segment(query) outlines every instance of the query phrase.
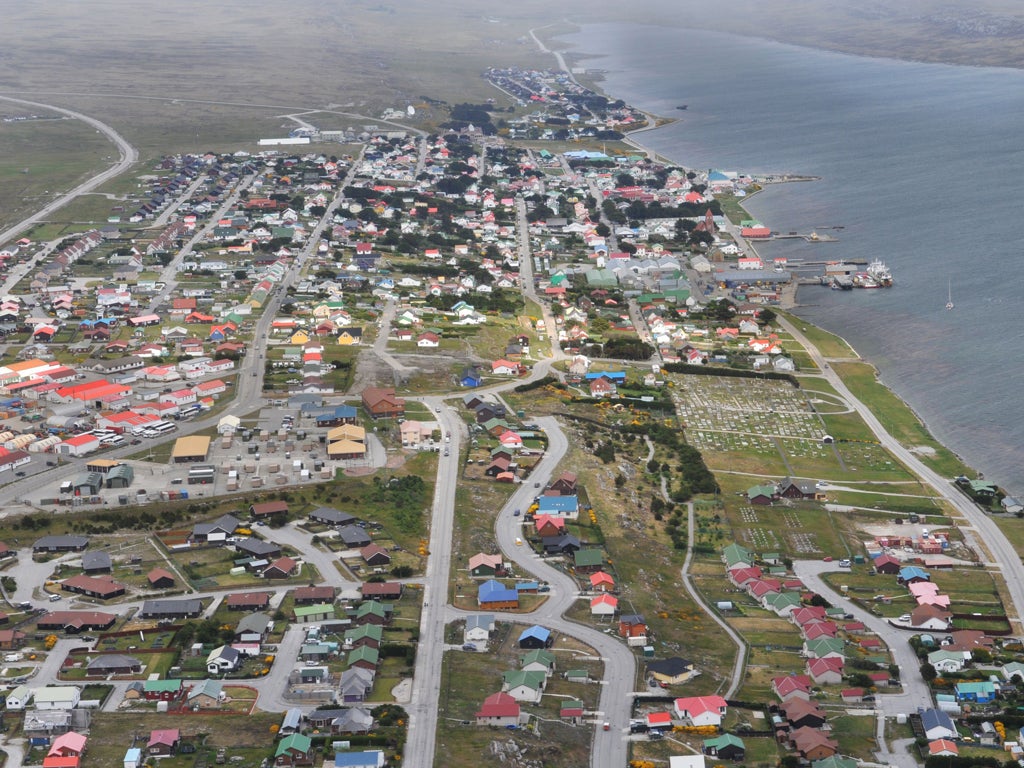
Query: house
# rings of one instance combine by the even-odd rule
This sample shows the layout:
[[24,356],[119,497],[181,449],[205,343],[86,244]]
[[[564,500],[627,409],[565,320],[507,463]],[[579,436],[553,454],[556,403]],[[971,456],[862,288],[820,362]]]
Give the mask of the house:
[[957,702],[969,702],[982,704],[992,702],[997,698],[998,692],[997,684],[991,681],[981,681],[977,682],[960,682],[955,685],[955,694]]
[[618,635],[627,639],[627,643],[632,645],[636,642],[645,643],[648,630],[644,616],[637,614],[624,614],[619,617]]
[[82,569],[86,574],[103,573],[110,573],[112,566],[110,555],[105,551],[101,551],[85,552],[82,557]]
[[553,638],[550,630],[538,625],[534,625],[522,631],[519,637],[518,644],[520,649],[550,648],[553,643]]
[[674,710],[678,718],[685,721],[690,725],[697,726],[720,726],[727,711],[727,705],[725,699],[720,696],[700,696],[696,697],[677,698],[674,703]]
[[229,610],[265,610],[270,603],[270,592],[233,592],[224,599],[224,603]]
[[238,650],[230,646],[222,645],[210,652],[206,662],[207,670],[210,675],[224,674],[235,671],[239,667],[241,660],[241,655]]
[[82,551],[88,546],[89,540],[87,537],[70,535],[49,535],[36,540],[33,546],[33,553],[42,553],[65,552]]
[[106,600],[123,595],[126,590],[125,585],[114,581],[109,577],[98,578],[81,574],[64,580],[61,584],[61,590],[84,595],[102,600]]
[[890,575],[895,575],[900,571],[902,564],[898,559],[887,554],[883,554],[873,560],[872,564],[876,573]]
[[14,711],[20,711],[25,709],[31,701],[35,692],[26,685],[20,685],[7,692],[6,701],[6,709]]
[[175,584],[175,576],[165,569],[157,567],[150,571],[147,575],[147,579],[151,588],[158,589],[165,589],[172,588]]
[[478,588],[478,604],[480,608],[490,610],[513,610],[519,608],[519,594],[516,589],[507,587],[502,583],[492,579],[481,584]]
[[206,543],[224,542],[241,525],[241,520],[228,513],[211,522],[198,523],[194,525],[190,538],[193,542]]
[[24,632],[17,630],[5,629],[0,631],[0,650],[12,650],[21,647],[26,636]]
[[556,658],[551,652],[541,649],[535,649],[530,651],[521,658],[520,663],[520,669],[524,671],[538,671],[542,672],[549,677],[556,668]]
[[759,505],[770,505],[776,500],[776,487],[772,485],[756,485],[751,487],[747,491],[747,499],[749,503]]
[[788,723],[793,729],[802,727],[821,728],[827,720],[825,714],[816,703],[797,698],[796,697],[783,705],[781,709]]
[[46,758],[57,757],[65,758],[74,757],[81,757],[85,750],[87,739],[85,735],[73,731],[69,731],[54,738],[47,752]]
[[478,613],[472,613],[467,616],[464,633],[464,642],[469,643],[482,643],[486,644],[489,640],[490,634],[495,628],[495,623],[494,616],[490,614]]
[[900,569],[897,576],[897,582],[902,585],[909,585],[921,581],[930,581],[930,574],[925,570],[915,566],[905,566]]
[[206,679],[199,682],[190,689],[185,700],[189,708],[198,709],[212,709],[220,707],[224,699],[223,684],[222,680]]
[[69,710],[74,709],[78,706],[82,691],[76,686],[55,686],[38,688],[34,692],[35,708],[41,710]]
[[487,725],[501,727],[518,726],[520,714],[520,705],[512,696],[506,693],[500,692],[488,696],[484,701],[480,709],[475,713],[476,725]]
[[673,728],[672,717],[672,713],[665,711],[649,712],[645,718],[646,724],[650,730],[664,730]]
[[570,699],[564,700],[560,703],[559,716],[560,719],[570,722],[575,725],[581,724],[585,710],[583,702],[577,700]]
[[704,740],[701,751],[706,755],[722,759],[738,762],[743,761],[745,757],[745,746],[743,740],[729,733],[717,737]]
[[936,756],[949,756],[951,757],[959,755],[959,749],[957,744],[951,740],[943,738],[929,742],[928,747],[929,757]]
[[141,748],[134,747],[128,749],[125,754],[123,760],[123,768],[141,768],[143,763],[142,756],[142,752]]
[[364,528],[356,525],[346,525],[338,530],[338,536],[347,547],[353,549],[359,549],[371,543],[371,538]]
[[261,574],[264,578],[271,579],[280,579],[287,578],[297,573],[299,565],[297,561],[289,557],[281,557],[276,559],[264,568]]
[[790,740],[794,748],[804,760],[811,761],[823,760],[836,754],[838,750],[838,743],[830,738],[822,731],[809,727],[802,727],[790,732]]
[[802,675],[792,674],[787,676],[777,677],[772,679],[772,689],[776,696],[784,703],[790,701],[791,699],[798,698],[806,701],[810,699],[810,693],[812,681],[808,675]]
[[164,679],[162,680],[147,680],[143,682],[143,697],[148,701],[173,701],[179,698],[184,694],[185,690],[182,679]]
[[947,631],[952,624],[952,614],[939,607],[929,604],[921,604],[911,612],[911,626],[918,629],[937,631]]
[[822,685],[839,684],[842,680],[843,671],[845,664],[843,659],[832,657],[827,658],[815,658],[809,659],[806,666],[808,675],[815,684]]
[[403,584],[400,582],[366,582],[361,585],[360,589],[363,600],[396,600],[401,598],[403,590]]
[[575,569],[579,572],[584,573],[596,572],[604,567],[604,553],[602,549],[596,548],[591,548],[587,549],[581,549],[573,553],[573,561]]
[[[927,661],[940,675],[945,674],[958,672],[962,670],[967,662],[970,658],[970,653],[961,651],[950,651],[943,649],[939,649],[928,654]],[[1004,677],[1006,676],[1006,667],[1011,665],[1005,665],[1002,669]]]
[[592,616],[597,616],[612,617],[617,611],[618,599],[610,594],[603,594],[590,600],[590,610]]
[[366,750],[368,751],[350,752],[337,752],[334,757],[333,764],[329,762],[325,763],[326,768],[348,768],[383,768],[385,761],[385,756],[383,751],[377,750]]
[[519,702],[540,703],[547,676],[543,671],[510,670],[503,673],[503,691]]
[[684,683],[696,674],[694,662],[678,657],[671,657],[666,659],[647,662],[647,675],[660,683],[671,685]]
[[503,558],[501,554],[495,554],[477,553],[470,558],[469,563],[470,574],[474,577],[491,577],[504,574],[504,568]]
[[89,660],[86,665],[86,677],[106,677],[112,675],[124,676],[129,675],[136,675],[142,673],[143,663],[137,658],[119,654],[101,654]]
[[269,616],[259,613],[252,613],[243,617],[238,623],[234,632],[235,643],[250,644],[259,644],[265,641],[270,630],[272,622]]
[[147,744],[147,753],[154,756],[169,756],[175,754],[178,748],[180,741],[180,729],[159,729],[161,730],[152,730]]
[[293,593],[293,596],[295,604],[301,606],[323,603],[330,603],[334,601],[335,595],[335,591],[334,587],[328,586],[313,586],[297,588]]
[[276,500],[249,505],[249,510],[250,516],[257,519],[260,519],[276,515],[287,515],[289,511],[289,507],[287,502],[282,500]]
[[351,514],[328,507],[320,507],[308,514],[310,521],[332,526],[340,526],[352,524],[358,519]]
[[363,390],[361,397],[363,406],[373,419],[384,418],[395,418],[404,416],[405,400],[396,396],[394,388],[384,388],[370,387]]
[[142,618],[167,619],[165,620],[176,619],[195,618],[199,616],[203,609],[203,604],[201,599],[181,599],[177,600],[145,600],[139,614]]
[[365,563],[370,566],[381,567],[390,565],[391,561],[391,556],[386,548],[374,543],[373,542],[360,550],[360,555]]
[[949,739],[959,739],[959,734],[949,714],[939,709],[927,709],[921,713],[922,728],[928,741],[944,738]]
[[339,701],[343,703],[357,703],[365,701],[372,691],[375,674],[373,670],[364,669],[360,667],[352,667],[342,672],[339,680],[338,693]]
[[347,630],[344,635],[344,646],[347,648],[357,648],[363,646],[367,646],[375,649],[379,649],[383,638],[383,629],[381,625],[367,624],[354,627]]
[[297,733],[293,733],[282,738],[277,747],[274,757],[274,764],[278,766],[289,766],[312,765],[314,753],[312,741],[310,737]]
[[613,577],[609,574],[603,571],[599,571],[591,574],[589,579],[591,590],[607,592],[615,589],[615,582]]

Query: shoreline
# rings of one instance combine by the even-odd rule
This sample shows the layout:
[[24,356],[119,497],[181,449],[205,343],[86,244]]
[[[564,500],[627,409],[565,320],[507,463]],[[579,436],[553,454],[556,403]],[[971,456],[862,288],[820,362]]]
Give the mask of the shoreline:
[[[960,453],[936,437],[928,424],[905,398],[882,380],[880,368],[872,361],[862,356],[845,337],[814,324],[794,312],[801,306],[797,298],[799,285],[793,282],[791,304],[781,303],[779,309],[790,314],[801,322],[837,337],[857,356],[858,361],[871,367],[876,384],[890,393],[917,421],[932,442],[949,452],[961,465],[978,477],[984,477],[983,473],[966,461]],[[633,137],[677,121],[675,118],[664,118],[641,109],[649,123],[625,134],[621,141],[648,157],[690,170],[688,165],[665,156],[645,146]],[[578,83],[571,69],[566,63],[567,52],[553,49],[544,44],[535,33],[540,28],[529,30],[530,37],[536,42],[541,54],[546,53],[555,57],[559,67],[572,81]],[[772,185],[813,181],[820,177],[802,177],[775,181]],[[595,83],[593,87],[608,97],[613,96]],[[577,53],[581,58],[599,58],[600,54],[589,55]],[[906,446],[906,450],[916,453],[921,446]],[[751,196],[767,188],[762,184]],[[741,201],[737,206],[746,211]]]

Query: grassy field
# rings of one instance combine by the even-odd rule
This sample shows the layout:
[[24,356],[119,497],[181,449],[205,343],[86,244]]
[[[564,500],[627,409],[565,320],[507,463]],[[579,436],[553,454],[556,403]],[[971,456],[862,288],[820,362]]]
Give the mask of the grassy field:
[[[272,755],[274,737],[270,730],[271,726],[280,723],[280,714],[262,714],[208,717],[181,715],[128,713],[122,714],[96,712],[91,722],[89,747],[82,761],[83,768],[105,768],[121,764],[125,752],[132,744],[133,738],[144,746],[152,729],[180,728],[183,742],[192,743],[209,753],[210,763],[218,748],[225,747],[229,761],[236,757],[230,764],[246,768],[257,768],[264,758]],[[197,755],[182,755],[177,757],[162,759],[159,763],[166,768],[191,768]]]
[[[72,187],[96,169],[110,163],[107,157],[116,156],[116,151],[103,135],[77,120],[61,118],[8,123],[0,123],[0,225],[12,222],[39,208],[62,191]],[[39,114],[40,110],[18,106],[0,100],[0,115]]]
[[973,474],[954,454],[935,440],[914,412],[889,389],[877,380],[877,373],[874,367],[863,363],[837,363],[833,367],[855,396],[871,408],[886,429],[902,444],[911,448],[924,447],[925,451],[920,452],[920,459],[937,472],[950,477],[961,474]]

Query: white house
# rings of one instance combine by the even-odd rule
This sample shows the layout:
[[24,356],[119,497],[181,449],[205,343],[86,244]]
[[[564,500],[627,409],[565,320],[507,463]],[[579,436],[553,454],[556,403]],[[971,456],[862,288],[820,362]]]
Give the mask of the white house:
[[236,669],[240,662],[240,654],[238,650],[227,645],[223,645],[210,652],[207,659],[207,668],[210,675],[230,672]]
[[20,685],[7,693],[6,706],[8,710],[24,710],[33,698],[33,691],[27,685]]
[[467,616],[464,634],[464,642],[469,643],[487,643],[491,632],[495,630],[495,622],[493,614],[479,614],[475,613]]
[[702,696],[675,699],[674,708],[677,717],[694,726],[720,725],[727,712],[727,705],[725,699],[720,696]]
[[946,673],[959,672],[964,668],[966,661],[970,659],[970,652],[950,651],[939,649],[928,654],[927,659],[928,663],[932,665],[935,670],[941,674]]
[[80,689],[74,686],[57,686],[34,689],[34,701],[36,709],[43,710],[70,710],[76,708],[80,700],[81,694]]

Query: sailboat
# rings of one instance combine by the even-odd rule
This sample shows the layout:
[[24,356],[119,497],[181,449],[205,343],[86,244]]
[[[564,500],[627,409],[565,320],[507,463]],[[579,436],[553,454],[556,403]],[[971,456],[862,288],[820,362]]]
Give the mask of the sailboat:
[[945,306],[946,310],[952,310],[955,306],[953,301],[951,291],[951,281],[949,281],[948,286],[948,300]]

